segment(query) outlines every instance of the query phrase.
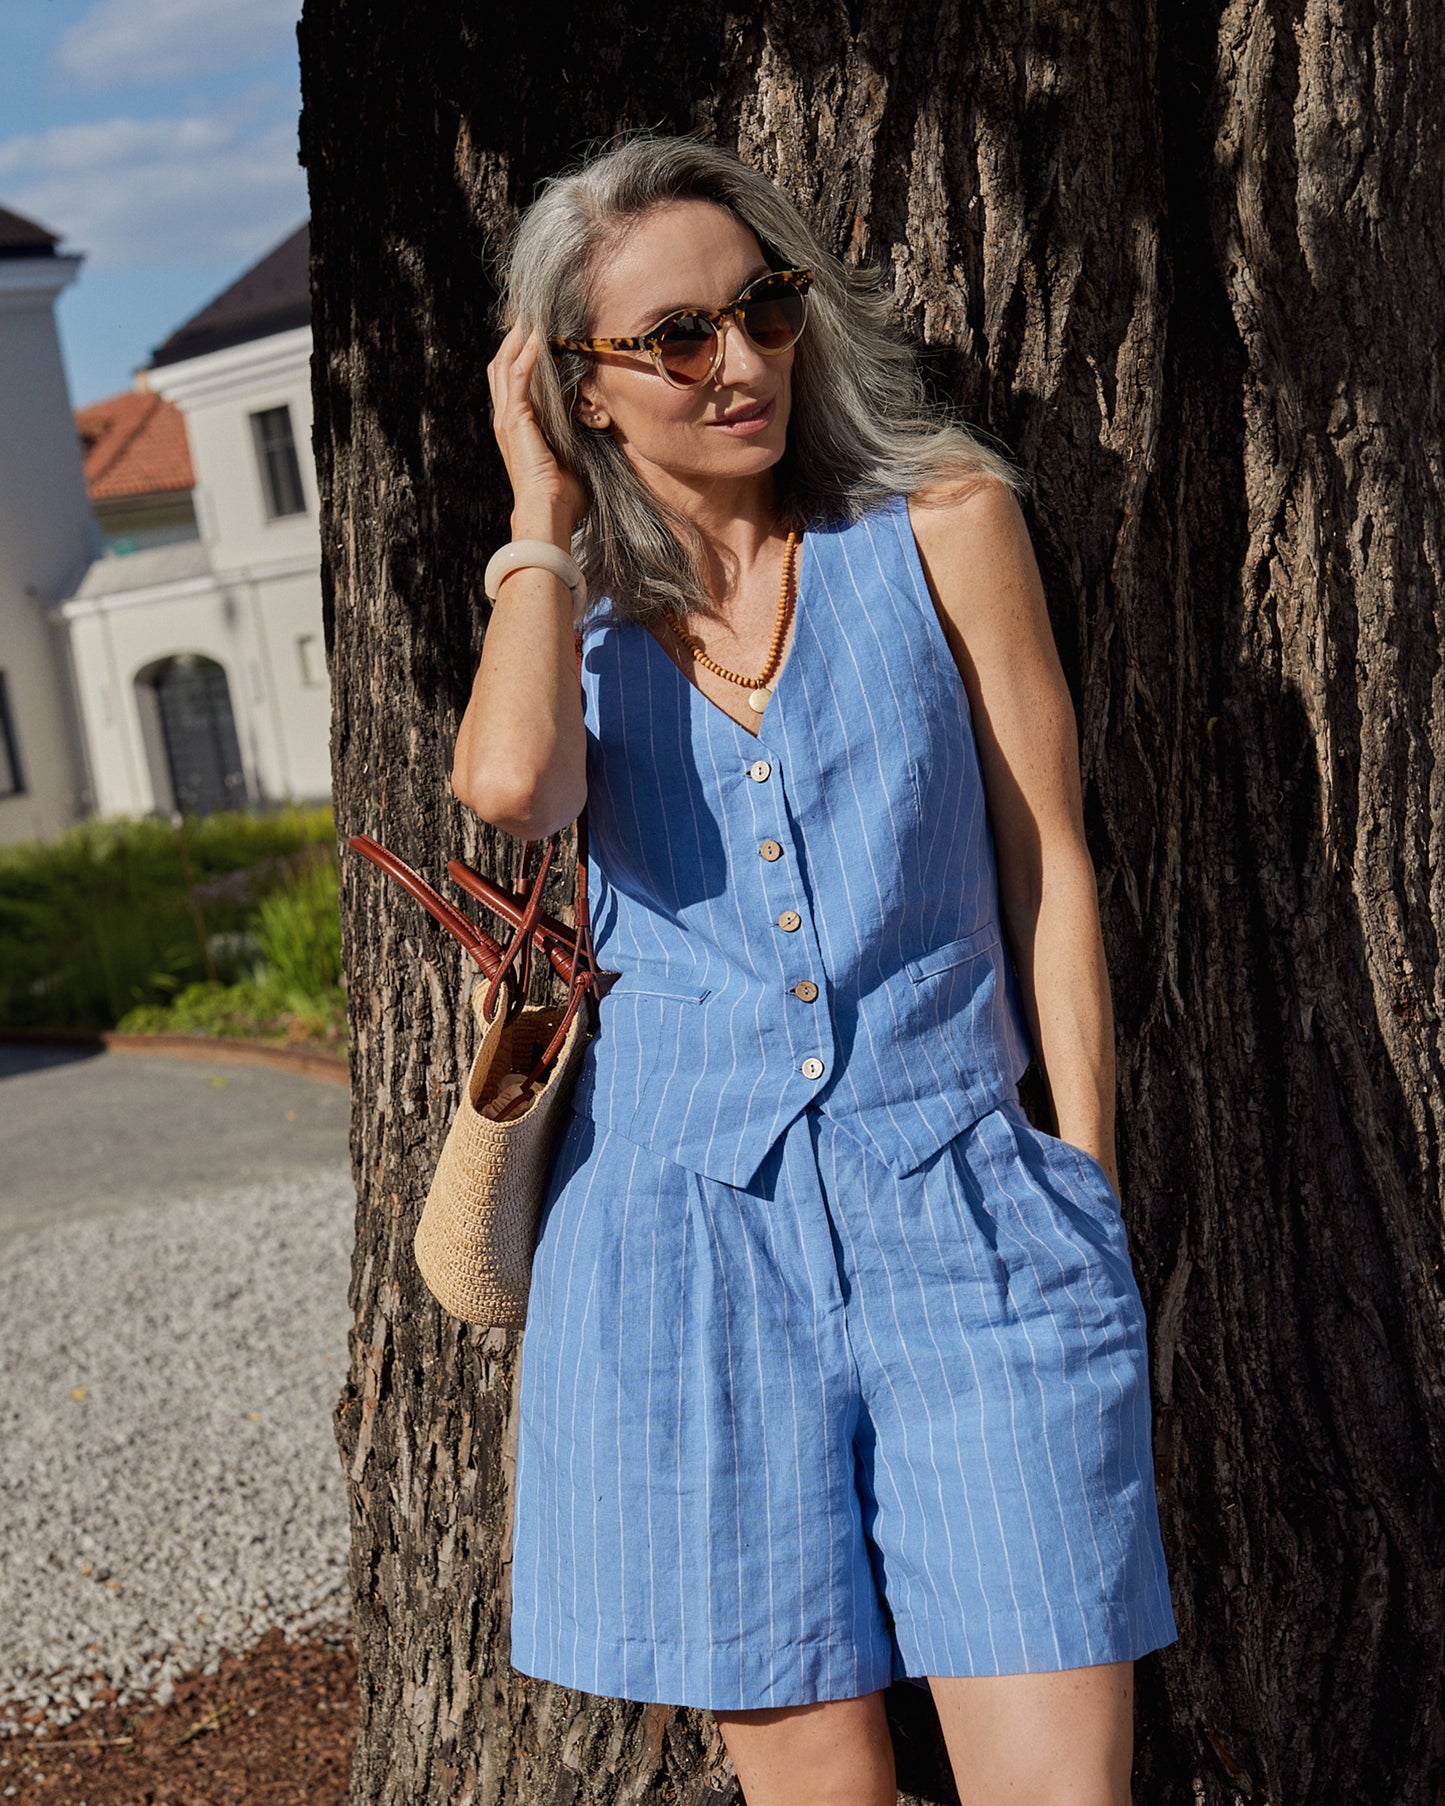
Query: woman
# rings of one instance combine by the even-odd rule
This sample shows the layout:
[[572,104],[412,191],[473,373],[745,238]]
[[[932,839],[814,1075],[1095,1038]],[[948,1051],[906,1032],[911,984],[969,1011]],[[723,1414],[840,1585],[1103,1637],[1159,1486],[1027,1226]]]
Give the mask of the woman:
[[[843,269],[773,186],[727,153],[691,140],[638,138],[549,185],[524,218],[510,264],[509,331],[490,369],[495,429],[513,487],[513,544],[455,751],[454,789],[480,816],[518,837],[541,838],[587,810],[598,959],[620,975],[603,1000],[543,1209],[523,1351],[513,1546],[512,1662],[523,1672],[605,1695],[712,1708],[752,1806],[895,1800],[882,1688],[903,1676],[930,1685],[969,1806],[1028,1801],[1117,1806],[1130,1796],[1133,1658],[1174,1638],[1153,1490],[1144,1327],[1115,1189],[1112,1029],[1092,867],[1084,844],[1074,723],[1009,466],[957,429],[929,420],[876,286]],[[1015,1087],[1032,1054],[1047,1079],[1061,1139],[1030,1126]],[[590,597],[578,685],[572,548]]]

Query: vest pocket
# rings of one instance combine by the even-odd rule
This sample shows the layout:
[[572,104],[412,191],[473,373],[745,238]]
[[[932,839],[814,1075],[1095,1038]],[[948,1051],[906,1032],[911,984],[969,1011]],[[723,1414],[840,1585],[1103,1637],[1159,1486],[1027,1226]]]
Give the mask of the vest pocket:
[[957,966],[981,953],[988,951],[1001,941],[1000,923],[995,919],[984,924],[969,934],[905,963],[910,978],[917,983]]
[[702,984],[693,977],[633,970],[623,972],[610,987],[607,994],[609,998],[619,996],[658,997],[697,1004],[705,1000],[711,993],[711,987]]

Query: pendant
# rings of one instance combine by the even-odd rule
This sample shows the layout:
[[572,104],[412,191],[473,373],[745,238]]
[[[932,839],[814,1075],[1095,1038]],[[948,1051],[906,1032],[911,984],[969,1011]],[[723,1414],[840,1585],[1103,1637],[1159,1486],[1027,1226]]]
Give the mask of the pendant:
[[762,715],[766,709],[773,693],[769,686],[761,686],[749,690],[747,699],[749,708],[758,715]]

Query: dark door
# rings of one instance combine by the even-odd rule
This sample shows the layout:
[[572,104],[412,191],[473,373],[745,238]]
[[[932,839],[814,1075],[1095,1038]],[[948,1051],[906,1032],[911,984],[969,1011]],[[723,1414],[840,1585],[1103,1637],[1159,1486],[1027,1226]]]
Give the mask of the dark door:
[[166,659],[151,679],[156,693],[161,729],[176,808],[187,813],[204,814],[227,808],[243,807],[248,799],[226,675],[219,663],[193,653]]

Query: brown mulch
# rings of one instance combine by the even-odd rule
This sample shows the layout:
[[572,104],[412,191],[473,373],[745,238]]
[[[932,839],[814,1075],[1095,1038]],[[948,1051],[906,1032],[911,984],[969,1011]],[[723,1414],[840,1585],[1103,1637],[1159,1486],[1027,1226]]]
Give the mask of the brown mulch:
[[352,1643],[287,1642],[275,1628],[243,1656],[226,1655],[212,1676],[196,1672],[179,1678],[168,1705],[97,1705],[40,1737],[30,1731],[0,1740],[0,1801],[51,1806],[346,1806],[357,1713],[356,1656]]

